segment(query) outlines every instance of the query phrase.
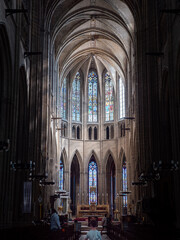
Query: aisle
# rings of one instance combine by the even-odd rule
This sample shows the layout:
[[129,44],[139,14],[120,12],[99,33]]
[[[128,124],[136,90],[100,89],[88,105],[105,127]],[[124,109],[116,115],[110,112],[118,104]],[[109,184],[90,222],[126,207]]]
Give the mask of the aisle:
[[[81,237],[78,239],[81,240],[85,239],[85,237],[87,233],[87,232],[92,228],[88,227],[88,223],[87,221],[85,222],[81,222]],[[103,231],[102,238],[102,240],[110,240],[110,238],[106,235],[106,231]],[[101,227],[101,222],[98,222],[98,225],[97,230],[101,232],[102,226]]]
[[[105,234],[102,235],[102,240],[110,240],[110,238]],[[79,239],[79,240],[83,240],[85,237],[85,235],[82,235]]]

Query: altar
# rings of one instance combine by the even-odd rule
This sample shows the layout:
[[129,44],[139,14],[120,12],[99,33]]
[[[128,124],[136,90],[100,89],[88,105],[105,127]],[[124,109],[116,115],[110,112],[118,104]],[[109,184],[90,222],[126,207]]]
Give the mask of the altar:
[[105,214],[109,214],[109,205],[98,205],[93,204],[89,205],[77,205],[77,217],[89,217],[91,216],[104,217]]

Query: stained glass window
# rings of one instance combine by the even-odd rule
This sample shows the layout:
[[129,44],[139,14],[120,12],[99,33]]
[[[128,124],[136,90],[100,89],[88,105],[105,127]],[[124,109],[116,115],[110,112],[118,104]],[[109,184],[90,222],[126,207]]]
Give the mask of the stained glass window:
[[[127,187],[127,173],[126,162],[124,158],[123,163],[122,169],[123,179],[123,191],[127,191],[128,190]],[[123,207],[126,208],[127,208],[127,195],[125,196],[123,196]]]
[[73,79],[72,90],[72,120],[75,121],[80,121],[80,99],[81,101],[80,92],[80,74],[78,71],[77,73],[74,80]]
[[62,85],[61,94],[61,115],[63,119],[66,119],[67,115],[67,83],[66,78],[65,78]]
[[64,168],[63,161],[64,160],[60,159],[60,164],[59,177],[59,189],[62,190],[63,188],[63,180]]
[[105,77],[105,119],[106,121],[110,121],[114,120],[114,92],[112,80],[108,72],[106,72]]
[[95,71],[90,71],[88,77],[88,121],[91,122],[97,122],[97,111],[98,107],[97,103],[98,89],[98,80],[97,75]]
[[89,165],[89,204],[93,203],[97,204],[97,165],[95,161],[94,160],[90,162]]
[[119,80],[119,103],[120,117],[121,118],[125,117],[125,91],[124,84],[121,78]]

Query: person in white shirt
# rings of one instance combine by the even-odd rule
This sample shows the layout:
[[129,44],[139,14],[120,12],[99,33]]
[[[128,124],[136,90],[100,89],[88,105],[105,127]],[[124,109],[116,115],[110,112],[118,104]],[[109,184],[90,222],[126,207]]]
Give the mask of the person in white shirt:
[[54,209],[52,209],[52,214],[50,220],[50,227],[51,231],[56,231],[61,229],[61,227],[59,217],[56,210]]

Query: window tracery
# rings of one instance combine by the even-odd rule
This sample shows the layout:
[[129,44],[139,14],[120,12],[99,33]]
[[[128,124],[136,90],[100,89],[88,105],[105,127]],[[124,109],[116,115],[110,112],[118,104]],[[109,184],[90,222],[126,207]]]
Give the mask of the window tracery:
[[114,119],[114,92],[112,80],[108,72],[106,72],[105,75],[105,121],[113,121]]
[[66,119],[67,117],[67,82],[66,78],[65,78],[62,85],[61,94],[61,115],[63,119]]
[[98,95],[98,78],[96,72],[92,70],[92,71],[89,72],[88,79],[88,122],[97,122],[97,117],[98,105],[97,101]]
[[81,85],[80,80],[81,82],[81,77],[79,72],[77,72],[77,73],[74,80],[73,79],[72,88],[72,121],[76,121],[79,122],[81,118],[80,119],[81,105],[81,95],[80,93],[81,89]]
[[92,160],[91,162],[90,160],[89,167],[89,204],[95,203],[96,205],[97,203],[97,173],[98,173],[97,169],[97,165],[95,161],[96,160]]

